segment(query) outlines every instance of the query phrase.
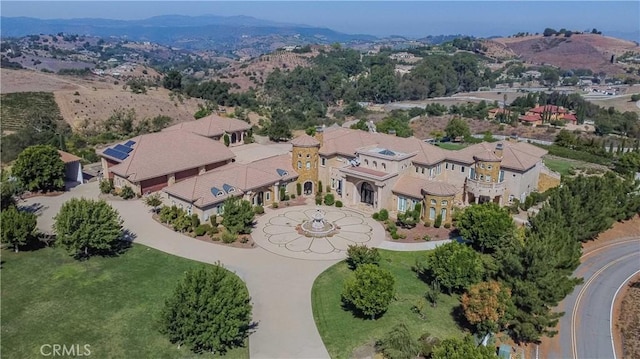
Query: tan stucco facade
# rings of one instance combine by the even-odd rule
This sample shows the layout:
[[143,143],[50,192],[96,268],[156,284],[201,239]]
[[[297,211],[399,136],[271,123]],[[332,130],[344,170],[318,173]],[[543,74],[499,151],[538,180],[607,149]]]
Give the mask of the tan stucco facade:
[[[319,157],[318,152],[320,146],[305,147],[295,146],[292,147],[292,166],[298,174],[298,178],[297,183],[300,183],[303,188],[303,194],[315,194],[318,190],[319,168]],[[311,188],[309,188],[309,181],[311,184]],[[325,181],[322,185],[326,185]]]
[[451,224],[452,220],[452,212],[454,199],[454,195],[436,195],[425,193],[424,198],[425,207],[423,211],[423,221],[433,224],[439,214],[442,215],[442,221],[441,225]]

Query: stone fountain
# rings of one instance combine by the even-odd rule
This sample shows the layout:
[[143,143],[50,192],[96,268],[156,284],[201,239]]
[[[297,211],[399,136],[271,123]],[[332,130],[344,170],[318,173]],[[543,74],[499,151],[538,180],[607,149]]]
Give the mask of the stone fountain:
[[300,227],[302,231],[306,236],[317,237],[324,237],[332,235],[336,229],[335,225],[329,222],[324,219],[325,215],[326,214],[319,209],[313,214],[311,220],[303,222]]

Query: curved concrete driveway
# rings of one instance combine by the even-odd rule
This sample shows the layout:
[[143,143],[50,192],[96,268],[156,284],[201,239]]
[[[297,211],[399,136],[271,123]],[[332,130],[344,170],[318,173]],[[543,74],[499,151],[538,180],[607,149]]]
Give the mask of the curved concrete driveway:
[[640,270],[640,237],[636,237],[606,245],[585,254],[582,259],[582,263],[575,272],[576,276],[584,278],[584,284],[577,286],[574,290],[561,304],[566,314],[560,320],[559,340],[562,347],[559,352],[546,353],[543,357],[552,358],[577,358],[581,359],[598,358],[615,358],[611,333],[611,309],[617,289],[634,273]]
[[[135,234],[134,242],[146,245],[164,252],[205,263],[215,263],[219,261],[227,268],[237,273],[247,284],[253,303],[253,320],[258,323],[257,329],[250,337],[250,354],[252,358],[329,358],[328,354],[315,325],[311,305],[311,289],[315,278],[323,271],[338,261],[305,261],[275,255],[260,248],[250,249],[233,248],[204,242],[176,233],[160,225],[151,218],[148,208],[140,201],[111,201],[112,206],[117,209],[124,220],[124,227]],[[96,183],[89,183],[57,197],[38,197],[29,199],[20,206],[43,206],[39,212],[38,227],[42,230],[50,230],[53,216],[58,212],[62,203],[72,197],[96,197],[98,191]]]

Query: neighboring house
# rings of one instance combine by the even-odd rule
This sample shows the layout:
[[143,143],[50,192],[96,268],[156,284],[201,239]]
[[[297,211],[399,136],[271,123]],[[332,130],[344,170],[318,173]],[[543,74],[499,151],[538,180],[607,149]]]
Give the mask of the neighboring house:
[[563,107],[554,105],[546,105],[544,106],[537,106],[527,111],[525,115],[519,117],[519,121],[530,123],[534,125],[540,125],[546,122],[557,121],[564,121],[575,125],[578,121],[576,116]]
[[295,193],[295,180],[299,177],[291,165],[291,154],[287,154],[267,158],[247,164],[241,164],[233,163],[167,187],[163,190],[166,194],[171,204],[186,210],[188,214],[196,213],[202,221],[207,221],[212,214],[222,214],[223,204],[228,197],[240,197],[249,201],[254,205],[266,206],[279,201],[280,190],[284,187],[284,193],[290,194]]
[[236,119],[224,117],[214,114],[210,115],[194,121],[183,122],[166,128],[163,131],[183,130],[219,141],[225,142],[223,139],[225,134],[229,137],[230,145],[238,145],[244,143],[244,137],[248,135],[248,131],[251,129],[251,125],[244,121]]
[[83,173],[82,169],[81,158],[70,153],[58,150],[61,160],[65,163],[65,180],[75,182],[82,184],[83,182]]
[[157,191],[169,185],[198,175],[232,162],[234,155],[226,146],[219,142],[183,130],[176,130],[142,135],[103,150],[98,154],[102,157],[103,177],[113,180],[114,186],[117,190],[129,185],[139,195]]

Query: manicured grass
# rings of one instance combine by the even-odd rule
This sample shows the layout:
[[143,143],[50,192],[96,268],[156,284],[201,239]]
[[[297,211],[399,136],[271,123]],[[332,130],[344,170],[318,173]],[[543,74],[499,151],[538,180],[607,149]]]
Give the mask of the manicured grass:
[[[191,353],[185,346],[180,349],[159,332],[158,320],[165,298],[171,294],[185,271],[203,264],[170,255],[139,245],[135,245],[121,256],[112,258],[95,258],[82,262],[74,260],[62,249],[46,248],[31,252],[14,253],[7,250],[2,251],[1,289],[2,329],[1,345],[3,358],[30,358],[41,357],[40,348],[42,344],[90,345],[91,357],[102,358],[189,358],[202,357]],[[249,358],[249,350],[246,346],[227,353],[226,358]]]
[[445,142],[441,142],[443,143],[437,143],[436,146],[448,150],[459,150],[467,147],[469,145],[461,143]]
[[564,176],[568,175],[570,170],[574,169],[576,166],[572,162],[559,159],[544,158],[543,161],[546,166],[550,169],[554,171],[559,173]]
[[424,256],[426,252],[395,252],[381,250],[381,267],[390,270],[396,279],[396,299],[391,304],[388,311],[378,320],[369,320],[356,317],[349,311],[343,310],[341,304],[341,294],[344,281],[352,272],[344,261],[329,268],[316,279],[312,291],[312,302],[314,318],[321,336],[332,358],[349,358],[355,348],[380,338],[396,324],[403,323],[407,325],[416,339],[427,332],[440,338],[459,337],[463,334],[462,330],[456,323],[452,315],[453,309],[460,304],[457,296],[441,295],[437,308],[426,305],[426,319],[422,320],[412,309],[415,304],[423,300],[427,285],[418,278],[411,269],[417,258]]

